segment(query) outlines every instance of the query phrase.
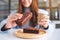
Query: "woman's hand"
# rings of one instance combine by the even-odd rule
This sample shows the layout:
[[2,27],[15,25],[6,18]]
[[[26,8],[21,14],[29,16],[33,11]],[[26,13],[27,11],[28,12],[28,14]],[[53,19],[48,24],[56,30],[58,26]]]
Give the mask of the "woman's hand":
[[41,19],[39,23],[41,25],[45,28],[47,28],[49,24],[49,16],[45,16],[45,18]]
[[8,17],[8,20],[6,25],[5,28],[12,28],[16,26],[17,25],[15,21],[22,18],[23,15],[18,13],[17,13],[13,15]]

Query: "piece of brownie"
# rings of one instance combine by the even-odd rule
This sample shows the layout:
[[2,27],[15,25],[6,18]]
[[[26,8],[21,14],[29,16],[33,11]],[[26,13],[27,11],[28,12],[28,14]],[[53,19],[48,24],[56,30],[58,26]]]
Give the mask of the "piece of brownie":
[[30,20],[32,16],[32,13],[30,12],[26,12],[28,13],[23,13],[23,17],[22,18],[17,20],[16,23],[20,26],[22,26],[26,24],[26,22]]
[[24,28],[23,31],[23,33],[28,33],[39,34],[39,28]]

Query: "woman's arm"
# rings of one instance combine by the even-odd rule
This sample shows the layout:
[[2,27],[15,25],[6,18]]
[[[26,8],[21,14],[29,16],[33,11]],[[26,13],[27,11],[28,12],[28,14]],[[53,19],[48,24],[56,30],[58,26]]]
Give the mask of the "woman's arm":
[[9,29],[13,28],[17,26],[16,21],[17,20],[22,18],[23,14],[15,13],[17,14],[12,15],[8,17],[7,22],[1,29],[1,31],[5,31]]
[[[5,28],[4,27],[5,27],[5,24],[7,23],[7,19],[4,20],[3,21],[1,21],[1,23],[0,23],[0,29],[1,31],[4,31]],[[3,28],[4,28],[4,29]]]
[[[4,31],[9,30],[5,28],[5,27],[7,23],[8,18],[8,16],[5,20],[1,21],[0,26],[0,30],[2,31]],[[16,11],[12,11],[14,12],[11,12],[9,16],[14,15],[12,14],[16,13]]]

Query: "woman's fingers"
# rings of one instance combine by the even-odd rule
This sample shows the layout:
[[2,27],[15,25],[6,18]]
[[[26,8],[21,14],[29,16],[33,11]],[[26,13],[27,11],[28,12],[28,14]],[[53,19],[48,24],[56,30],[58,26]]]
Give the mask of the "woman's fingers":
[[17,25],[15,21],[18,19],[21,19],[23,15],[21,14],[17,14],[19,13],[12,15],[8,17],[8,21],[6,25],[6,28],[11,28],[16,26]]
[[49,17],[47,17],[45,18],[40,20],[39,24],[46,27],[47,25],[48,27],[49,21]]
[[38,23],[44,27],[47,27],[49,23],[47,22],[40,22]]
[[10,21],[15,21],[22,18],[23,15],[21,14],[15,14],[11,16],[7,19]]
[[24,15],[22,14],[18,14],[20,13],[13,15],[15,16],[19,19],[22,19],[20,18]]

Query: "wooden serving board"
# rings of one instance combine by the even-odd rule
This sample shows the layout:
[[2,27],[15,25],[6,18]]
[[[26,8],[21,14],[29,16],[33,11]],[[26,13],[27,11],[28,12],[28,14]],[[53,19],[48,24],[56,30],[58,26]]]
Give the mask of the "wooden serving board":
[[43,30],[40,30],[40,33],[38,34],[27,33],[23,33],[23,30],[19,30],[14,33],[16,37],[23,38],[38,38],[42,37],[47,33]]

